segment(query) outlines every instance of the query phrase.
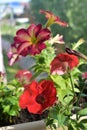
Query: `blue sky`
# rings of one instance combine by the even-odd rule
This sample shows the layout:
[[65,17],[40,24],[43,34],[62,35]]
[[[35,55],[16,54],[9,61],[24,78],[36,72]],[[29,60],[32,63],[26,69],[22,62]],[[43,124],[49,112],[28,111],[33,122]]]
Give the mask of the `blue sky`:
[[31,0],[0,0],[0,3],[5,3],[17,1],[15,2],[27,2]]

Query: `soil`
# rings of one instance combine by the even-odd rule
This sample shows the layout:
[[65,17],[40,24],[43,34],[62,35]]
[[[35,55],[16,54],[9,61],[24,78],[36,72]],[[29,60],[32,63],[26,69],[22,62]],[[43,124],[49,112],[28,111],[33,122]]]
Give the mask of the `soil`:
[[3,119],[5,120],[1,120],[0,118],[0,127],[11,125],[23,123],[35,121],[45,119],[47,117],[48,113],[48,111],[46,111],[42,114],[41,115],[37,114],[32,114],[27,111],[27,109],[23,109],[25,110],[21,110],[19,114],[19,116],[14,117],[9,120]]

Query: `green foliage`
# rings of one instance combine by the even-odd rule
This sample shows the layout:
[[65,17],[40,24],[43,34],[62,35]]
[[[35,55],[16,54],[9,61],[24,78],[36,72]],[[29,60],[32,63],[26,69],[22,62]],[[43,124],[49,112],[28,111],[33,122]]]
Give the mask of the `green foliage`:
[[[80,76],[82,73],[80,69],[79,71],[79,66],[84,64],[85,62],[86,61],[81,61],[77,68],[73,69],[73,71],[66,74],[62,76],[57,74],[53,75],[50,74],[49,71],[46,72],[48,72],[48,76],[47,78],[51,79],[55,84],[55,86],[57,91],[57,95],[58,101],[53,107],[49,109],[49,113],[47,118],[46,121],[46,125],[49,126],[54,129],[62,127],[64,130],[65,126],[67,126],[69,130],[78,130],[82,129],[86,130],[87,126],[86,119],[84,120],[80,118],[87,115],[87,103],[81,102],[81,104],[80,104],[80,100],[84,99],[83,98],[87,97],[87,94],[84,93],[85,90],[86,92],[86,83],[84,78],[83,80],[81,76]],[[52,54],[47,50],[49,50],[49,46],[47,46],[46,50],[43,50],[41,54],[36,56],[36,66],[34,66],[35,72],[38,72],[39,69],[43,69],[42,70],[41,72],[45,71],[43,70],[49,70],[50,63],[52,59],[50,58]],[[74,46],[76,50],[79,50],[80,46],[80,43],[77,42],[76,44],[73,44],[72,49]],[[73,119],[73,111],[75,112],[75,116]],[[80,105],[83,106],[83,108],[80,107]],[[54,54],[53,52],[53,56],[55,56]],[[47,64],[48,62],[48,66]]]
[[[36,0],[32,0],[30,3],[30,6],[31,10],[30,10],[35,19],[33,22],[37,23],[41,23],[43,24],[45,23],[44,16],[42,16],[42,15],[38,13],[40,9],[48,10],[52,12],[56,15],[58,16],[65,21],[69,23],[69,27],[67,28],[55,27],[57,26],[53,25],[52,28],[54,34],[59,33],[64,35],[64,38],[66,42],[70,43],[70,41],[73,42],[80,38],[85,38],[83,39],[87,40],[86,31],[87,33],[86,29],[87,31],[87,24],[86,26],[87,21],[86,12],[87,14],[87,9],[86,4],[87,6],[87,0],[82,0],[84,1],[78,0],[50,0],[52,1],[48,0],[44,1],[42,0],[38,0],[38,3]],[[87,47],[86,43],[85,46],[83,46],[81,50],[85,51],[84,50],[84,48]]]
[[[49,105],[49,113],[46,121],[46,125],[52,127],[56,129],[56,127],[61,127],[64,129],[65,126],[67,126],[69,130],[76,130],[85,129],[87,125],[86,120],[81,119],[82,116],[86,116],[87,114],[87,103],[81,102],[82,99],[86,99],[84,98],[87,97],[87,93],[85,93],[87,84],[86,80],[83,79],[81,75],[82,73],[80,69],[80,65],[82,65],[86,62],[82,61],[80,63],[76,69],[70,69],[69,62],[65,61],[62,61],[60,56],[59,64],[63,64],[58,66],[61,68],[57,68],[60,70],[65,69],[66,70],[64,74],[64,75],[55,74],[51,74],[50,69],[50,65],[56,54],[55,50],[54,45],[50,44],[50,40],[46,42],[46,49],[44,49],[38,56],[38,54],[34,56],[35,60],[36,60],[36,64],[29,69],[33,70],[34,74],[31,79],[29,83],[36,79],[41,73],[46,72],[47,74],[45,78],[43,79],[49,79],[53,82],[56,89],[56,93],[55,94],[57,99],[55,103],[51,108]],[[37,11],[41,9],[51,10],[56,14],[54,15],[59,15],[62,19],[66,19],[65,21],[71,22],[70,23],[70,27],[66,29],[60,28],[58,25],[58,31],[55,25],[52,26],[53,36],[52,34],[52,38],[55,33],[62,33],[66,39],[66,41],[72,41],[72,39],[76,39],[81,36],[80,35],[83,31],[79,33],[79,26],[78,29],[76,24],[76,27],[74,21],[76,20],[74,16],[74,10],[75,12],[78,17],[78,10],[82,5],[84,3],[78,4],[81,2],[78,0],[73,0],[75,1],[70,0],[71,3],[69,3],[69,0],[60,0],[62,1],[54,0],[53,1],[47,0],[46,2],[41,0],[35,1],[37,0],[32,0],[31,3],[31,9],[32,13],[36,16],[36,23],[38,23],[38,19],[40,23],[44,23],[46,19],[42,20],[45,17],[43,16],[40,17],[40,14],[37,15]],[[1,96],[0,101],[1,105],[0,108],[1,114],[0,116],[5,115],[9,116],[8,117],[17,115],[20,109],[18,105],[18,100],[21,93],[20,86],[20,84],[14,80],[12,82],[5,84],[1,82],[0,92]],[[83,44],[79,42],[72,44],[71,48],[76,50],[79,51],[79,46]],[[79,4],[77,9],[72,8],[73,7],[75,7],[72,5],[76,5]],[[73,117],[74,112],[75,113],[75,117],[73,119]],[[43,108],[44,102],[42,102],[42,106]],[[72,33],[77,33],[73,36]],[[41,6],[37,7],[39,3]],[[43,80],[42,78],[38,81]],[[72,28],[70,32],[69,29]],[[61,66],[65,65],[64,66],[64,67]],[[71,18],[73,17],[74,19]],[[70,9],[71,6],[71,10]]]
[[85,108],[81,110],[77,113],[81,116],[86,116],[87,114],[87,108]]
[[[53,59],[55,56],[55,54],[54,47],[50,46],[52,45],[47,42],[46,45],[47,46],[46,49],[43,50],[40,55],[35,55],[37,56],[33,57],[35,59],[36,63],[32,68],[31,66],[31,69],[35,72],[39,72],[39,71],[43,72],[41,71],[45,72],[50,73],[49,68],[50,70],[50,64]],[[30,68],[29,68],[29,69],[30,69]]]
[[1,82],[0,83],[0,120],[3,120],[5,117],[5,120],[10,120],[10,117],[17,116],[19,114],[20,108],[18,103],[19,97],[21,93],[21,88],[20,90],[21,84],[16,80],[12,80],[12,81],[7,83]]

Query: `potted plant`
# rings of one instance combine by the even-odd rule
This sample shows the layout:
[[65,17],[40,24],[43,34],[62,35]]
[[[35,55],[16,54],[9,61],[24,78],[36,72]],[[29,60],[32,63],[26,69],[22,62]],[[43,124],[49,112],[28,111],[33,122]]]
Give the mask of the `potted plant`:
[[[0,130],[7,129],[23,129],[23,130],[28,128],[30,129],[34,129],[36,127],[38,129],[42,128],[41,129],[45,127],[44,122],[41,120],[47,115],[46,112],[40,116],[39,115],[35,115],[30,113],[29,114],[27,110],[25,110],[21,111],[19,105],[18,101],[21,93],[22,93],[23,90],[22,85],[23,85],[22,81],[24,81],[23,78],[27,79],[26,80],[26,82],[28,78],[28,81],[30,76],[31,78],[31,73],[30,75],[29,71],[25,70],[21,70],[16,74],[14,79],[6,83],[4,79],[5,75],[5,73],[0,73],[0,105],[1,103],[0,108]],[[22,76],[25,76],[20,79],[21,83],[20,84],[19,79],[17,76],[22,73],[22,74],[24,75]],[[29,122],[27,121],[32,122],[32,123],[26,123]],[[27,73],[25,74],[23,74],[23,73]],[[23,127],[22,125],[23,122]],[[37,125],[40,124],[42,125]],[[18,80],[16,79],[18,78]],[[32,124],[33,123],[33,127]]]
[[[72,43],[71,47],[70,48],[66,47],[66,45],[63,39],[63,35],[58,34],[54,37],[51,30],[51,25],[54,24],[59,24],[60,26],[67,27],[69,26],[66,22],[62,21],[59,17],[48,11],[40,10],[40,14],[45,14],[47,21],[44,28],[41,24],[36,25],[32,24],[26,29],[23,28],[17,31],[15,38],[14,36],[14,41],[8,53],[9,61],[9,65],[13,65],[17,60],[28,55],[32,57],[35,61],[35,65],[34,65],[28,70],[19,70],[15,77],[17,81],[16,82],[16,87],[18,94],[16,97],[18,97],[18,106],[22,109],[26,109],[31,113],[41,115],[44,111],[48,111],[47,116],[45,120],[46,127],[45,128],[53,130],[53,129],[74,130],[79,130],[83,129],[85,130],[87,127],[87,119],[85,118],[87,114],[87,109],[86,96],[87,98],[86,87],[87,83],[86,78],[87,78],[86,73],[84,73],[80,70],[80,66],[86,63],[87,59],[87,57],[83,54],[79,52],[78,53],[78,48],[84,41],[85,40],[80,40],[76,43]],[[40,125],[41,121],[40,123],[39,121],[39,127]]]

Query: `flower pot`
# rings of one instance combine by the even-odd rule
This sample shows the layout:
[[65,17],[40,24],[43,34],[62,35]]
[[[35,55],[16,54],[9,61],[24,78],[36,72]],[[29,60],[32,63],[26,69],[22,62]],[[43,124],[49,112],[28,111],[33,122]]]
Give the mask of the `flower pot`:
[[[0,130],[52,130],[50,128],[46,127],[44,120],[39,120],[41,121],[36,121],[32,122],[19,124],[15,125],[6,126],[4,127],[0,127]],[[64,130],[61,128],[57,128],[57,130]],[[67,130],[67,129],[68,128],[64,129]]]
[[14,125],[2,127],[0,127],[0,130],[46,130],[46,126],[45,125],[44,120],[39,120],[41,121],[37,121],[26,123],[25,123]]

